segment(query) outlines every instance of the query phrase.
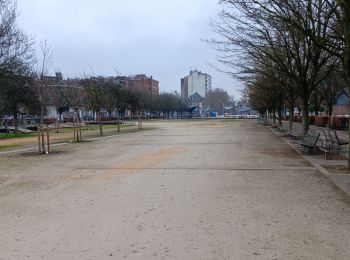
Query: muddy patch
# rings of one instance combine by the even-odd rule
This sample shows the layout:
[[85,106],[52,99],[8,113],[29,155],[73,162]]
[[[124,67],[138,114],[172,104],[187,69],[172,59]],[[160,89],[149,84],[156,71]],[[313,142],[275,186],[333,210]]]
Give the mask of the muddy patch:
[[139,172],[146,169],[151,168],[177,155],[182,154],[188,151],[189,147],[182,146],[180,147],[176,147],[161,149],[145,155],[138,156],[125,163],[106,168],[86,168],[76,169],[75,174],[69,178],[78,180],[99,179],[108,179],[120,174],[127,174]]
[[38,151],[30,151],[21,153],[17,155],[15,155],[13,156],[19,158],[22,157],[36,157],[51,156],[63,154],[67,153],[67,151],[59,150],[61,151],[55,150],[51,150],[49,154],[39,154]]

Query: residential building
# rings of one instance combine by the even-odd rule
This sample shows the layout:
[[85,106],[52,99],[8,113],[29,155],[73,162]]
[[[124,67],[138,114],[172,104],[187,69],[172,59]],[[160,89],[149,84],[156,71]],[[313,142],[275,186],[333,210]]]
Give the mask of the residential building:
[[212,89],[212,77],[209,75],[200,71],[195,70],[191,70],[189,75],[181,79],[181,97],[183,100],[191,96],[196,93],[198,93],[201,97],[205,97],[208,92]]
[[204,99],[201,95],[196,92],[194,94],[186,98],[185,101],[190,110],[192,115],[198,117],[202,117],[203,115],[203,99]]
[[57,72],[56,71],[55,76],[43,76],[42,78],[43,84],[45,84],[47,86],[57,86],[63,84],[63,76],[61,72]]
[[155,81],[152,76],[148,77],[144,74],[139,74],[137,75],[131,76],[126,79],[127,83],[127,86],[132,90],[140,91],[149,93],[153,95],[158,95],[159,93],[159,83],[156,79]]
[[188,78],[186,77],[184,78],[182,78],[181,81],[181,99],[184,100],[187,98],[188,98]]

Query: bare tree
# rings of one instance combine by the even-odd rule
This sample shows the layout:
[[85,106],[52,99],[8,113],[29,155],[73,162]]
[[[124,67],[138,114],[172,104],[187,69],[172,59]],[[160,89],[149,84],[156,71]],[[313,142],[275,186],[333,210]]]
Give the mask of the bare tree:
[[105,84],[103,98],[104,99],[103,104],[104,102],[104,106],[108,113],[111,121],[113,112],[117,112],[117,131],[120,132],[120,117],[123,112],[123,108],[125,111],[125,91],[124,86],[117,81],[117,80],[110,79],[105,82]]
[[26,92],[21,90],[25,86],[29,86],[24,83],[25,79],[29,79],[29,73],[35,61],[33,47],[33,39],[22,31],[18,26],[16,22],[17,14],[16,2],[8,0],[0,0],[0,81],[0,126],[2,122],[3,115],[10,109],[15,119],[15,124],[17,129],[17,118],[20,107],[28,97],[25,95],[28,88],[25,88]]
[[303,31],[307,30],[320,37],[324,38],[331,37],[327,28],[327,20],[322,24],[317,23],[317,19],[323,19],[320,10],[324,1],[312,0],[305,1],[293,0],[289,1],[283,0],[255,0],[237,1],[224,0],[220,1],[224,8],[219,16],[219,20],[212,22],[212,28],[221,38],[210,41],[222,55],[218,60],[236,70],[232,74],[236,76],[244,71],[246,67],[251,67],[252,60],[256,61],[261,54],[268,57],[284,76],[288,78],[293,82],[298,94],[302,100],[303,124],[303,133],[306,134],[308,127],[309,102],[311,94],[319,83],[324,79],[325,74],[320,73],[326,65],[334,63],[333,56],[324,51],[322,47],[314,43]]
[[209,91],[203,101],[203,106],[206,107],[207,107],[216,111],[220,114],[224,114],[223,108],[225,104],[227,104],[229,100],[229,96],[226,91],[222,89],[216,88],[216,89]]
[[95,77],[91,77],[91,78],[83,80],[83,85],[86,92],[87,98],[87,103],[89,108],[96,113],[97,117],[97,120],[99,124],[100,132],[100,136],[104,135],[103,134],[102,120],[101,115],[101,111],[104,106],[104,95],[103,84],[96,79]]
[[60,122],[62,118],[63,113],[69,110],[69,105],[68,88],[67,86],[62,79],[50,86],[50,94],[51,98],[50,103],[51,103],[53,107],[55,107],[58,114],[58,117],[56,131],[58,134],[60,126]]
[[324,96],[322,94],[323,88],[321,88],[322,84],[322,82],[320,85],[316,87],[314,91],[312,93],[310,97],[310,105],[311,105],[313,110],[315,114],[315,116],[318,116],[322,109],[322,105],[324,100]]
[[15,131],[16,135],[18,132],[18,122],[19,116],[21,112],[25,107],[29,108],[30,107],[34,107],[36,104],[35,99],[35,95],[30,85],[31,79],[30,77],[10,75],[7,79],[0,79],[0,84],[5,84],[6,87],[2,90],[2,95],[7,98],[4,101],[4,109],[3,107],[5,113],[13,116]]
[[49,90],[49,77],[48,79],[49,70],[52,64],[52,48],[47,45],[47,40],[43,40],[45,41],[40,43],[41,57],[41,63],[37,73],[38,74],[37,79],[37,89],[39,98],[40,106],[40,112],[39,131],[40,135],[39,152],[43,153],[47,153],[47,150],[45,148],[45,138],[44,121],[45,111],[48,105]]
[[34,43],[32,38],[27,35],[18,27],[16,22],[17,16],[17,9],[16,2],[8,0],[0,0],[0,77],[2,73],[11,71],[15,74],[23,74],[23,71],[29,71],[32,65],[34,60],[33,45]]
[[[66,86],[67,96],[68,101],[69,105],[74,111],[75,116],[77,119],[78,126],[76,132],[75,126],[73,127],[74,129],[74,137],[75,141],[79,142],[82,141],[81,120],[80,112],[86,103],[86,92],[83,86],[81,85],[74,84],[70,84]],[[74,121],[73,119],[73,125],[75,122]]]
[[327,109],[327,114],[332,117],[333,111],[333,107],[336,103],[342,94],[344,94],[346,89],[346,85],[342,77],[339,77],[339,71],[333,71],[331,75],[320,84],[319,89]]

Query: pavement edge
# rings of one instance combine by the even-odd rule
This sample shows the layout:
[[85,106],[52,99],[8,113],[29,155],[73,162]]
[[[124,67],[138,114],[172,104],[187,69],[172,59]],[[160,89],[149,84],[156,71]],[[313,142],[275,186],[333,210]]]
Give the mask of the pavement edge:
[[348,196],[350,196],[350,190],[345,188],[343,183],[341,182],[336,181],[334,178],[331,178],[332,174],[326,169],[320,165],[315,163],[293,146],[289,141],[281,137],[283,136],[278,135],[278,133],[271,128],[269,128],[273,134],[274,134],[278,137],[284,142],[292,149],[298,153],[303,159],[309,163],[325,176],[326,178],[338,188],[342,191]]

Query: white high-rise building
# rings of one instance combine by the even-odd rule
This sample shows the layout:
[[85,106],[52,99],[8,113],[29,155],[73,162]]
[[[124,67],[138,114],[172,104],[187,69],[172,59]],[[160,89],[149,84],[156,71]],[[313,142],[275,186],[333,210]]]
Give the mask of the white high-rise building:
[[212,77],[209,75],[196,70],[192,70],[189,75],[181,79],[181,96],[184,100],[185,99],[191,96],[195,93],[198,93],[200,96],[205,97],[208,92],[212,89]]

